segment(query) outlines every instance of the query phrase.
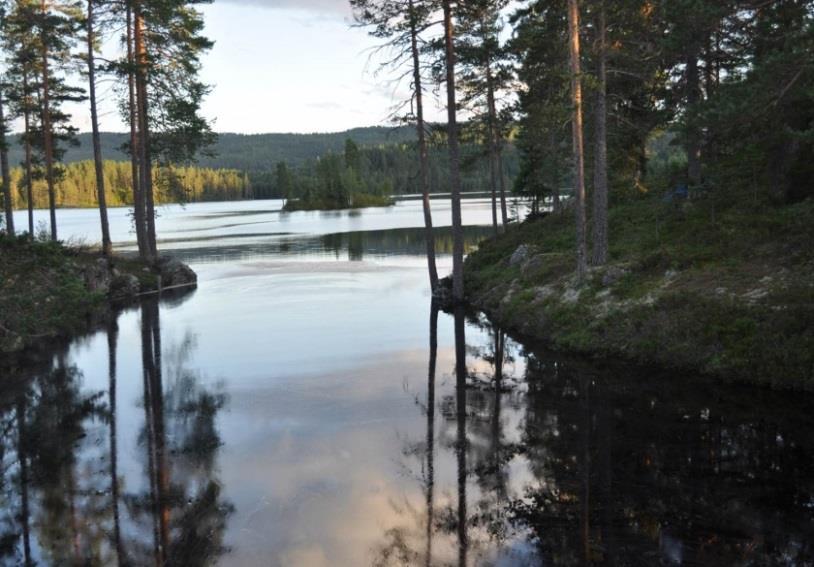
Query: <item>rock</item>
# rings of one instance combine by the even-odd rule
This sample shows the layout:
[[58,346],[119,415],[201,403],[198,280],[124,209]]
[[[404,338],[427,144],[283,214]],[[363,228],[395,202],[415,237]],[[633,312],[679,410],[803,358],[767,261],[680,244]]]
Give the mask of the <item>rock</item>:
[[166,257],[160,259],[157,263],[161,280],[161,287],[167,287],[192,284],[197,283],[197,275],[191,268],[182,262],[173,258]]
[[538,271],[544,267],[545,263],[545,257],[541,255],[535,255],[528,259],[522,266],[521,270],[524,275],[532,274]]
[[556,295],[557,293],[556,289],[552,286],[547,286],[538,287],[534,288],[534,302],[539,302],[544,301],[549,298]]
[[140,283],[137,277],[131,274],[122,274],[115,278],[111,285],[109,296],[111,299],[119,301],[131,299],[141,292],[141,288]]
[[509,265],[513,267],[521,264],[526,261],[529,256],[531,250],[529,246],[525,244],[521,244],[515,251],[510,258]]
[[99,258],[92,264],[86,267],[83,274],[84,281],[86,286],[89,291],[107,294],[109,291],[113,280],[113,276],[109,261],[105,258]]
[[630,272],[627,270],[618,266],[609,266],[605,271],[602,277],[602,285],[606,287],[613,285]]
[[562,297],[563,301],[567,303],[574,304],[578,302],[580,298],[581,293],[581,289],[573,288],[569,288],[564,292]]

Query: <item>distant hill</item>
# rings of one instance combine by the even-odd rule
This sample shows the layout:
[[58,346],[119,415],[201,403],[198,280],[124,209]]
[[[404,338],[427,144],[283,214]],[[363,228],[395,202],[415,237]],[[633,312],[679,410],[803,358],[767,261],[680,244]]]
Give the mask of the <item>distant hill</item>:
[[[225,168],[254,172],[272,171],[278,162],[284,161],[293,166],[299,166],[307,160],[316,158],[330,152],[342,152],[346,139],[351,139],[361,146],[374,146],[409,142],[415,140],[415,131],[409,127],[364,127],[336,133],[295,134],[291,133],[249,135],[229,133],[219,134],[213,157],[202,156],[197,163],[202,167]],[[129,134],[104,132],[102,136],[102,149],[104,158],[110,160],[128,160],[128,156],[118,149],[129,139]],[[90,132],[78,135],[79,146],[68,150],[65,157],[66,163],[93,159]],[[11,165],[19,165],[24,158],[21,146],[11,143],[10,159]]]

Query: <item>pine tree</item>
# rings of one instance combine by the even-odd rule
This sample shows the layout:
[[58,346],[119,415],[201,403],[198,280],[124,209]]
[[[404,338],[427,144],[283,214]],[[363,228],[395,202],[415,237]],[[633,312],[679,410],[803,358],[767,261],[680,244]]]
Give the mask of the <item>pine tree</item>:
[[411,111],[407,118],[415,123],[418,145],[419,179],[424,219],[427,262],[431,289],[436,290],[438,283],[438,277],[435,253],[435,243],[430,198],[429,157],[424,109],[423,66],[421,48],[423,43],[422,34],[430,25],[429,19],[436,2],[431,0],[351,0],[357,22],[362,25],[372,27],[371,35],[386,41],[385,47],[395,50],[398,54],[391,61],[398,67],[403,64],[409,68],[408,74],[412,76],[411,91]]
[[583,126],[582,89],[580,37],[580,16],[578,0],[568,0],[569,42],[571,74],[572,120],[573,156],[575,172],[574,179],[574,191],[577,241],[576,246],[577,268],[578,281],[583,282],[587,273],[587,231],[585,182]]
[[8,127],[5,114],[5,102],[4,95],[5,85],[0,84],[0,175],[2,175],[2,194],[4,206],[5,218],[5,228],[7,233],[13,237],[15,234],[15,229],[13,213],[13,201],[8,154],[7,131]]

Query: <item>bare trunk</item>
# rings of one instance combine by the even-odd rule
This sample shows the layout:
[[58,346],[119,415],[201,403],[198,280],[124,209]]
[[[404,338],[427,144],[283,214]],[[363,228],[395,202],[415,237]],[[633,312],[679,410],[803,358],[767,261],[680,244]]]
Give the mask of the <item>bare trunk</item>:
[[[50,101],[50,86],[49,65],[47,45],[42,37],[41,53],[42,65],[42,118],[41,116],[46,180],[48,190],[51,237],[52,242],[58,240],[56,213],[56,192],[54,174],[53,132],[52,131]],[[48,8],[45,0],[40,5],[44,14]]]
[[3,94],[0,90],[0,173],[2,176],[2,185],[6,223],[6,230],[9,235],[15,236],[15,230],[13,212],[13,198],[11,188],[10,171],[8,157],[8,150],[6,134],[7,125],[5,119]]
[[702,181],[701,162],[701,147],[700,136],[694,115],[701,97],[700,88],[700,76],[696,49],[692,47],[688,56],[686,66],[686,78],[688,117],[686,140],[686,150],[688,163],[687,168],[688,179],[691,186],[696,187],[700,186]]
[[135,77],[134,68],[135,64],[133,42],[133,20],[131,7],[128,2],[126,14],[126,32],[128,67],[128,105],[130,133],[131,172],[134,209],[133,213],[137,243],[141,258],[145,259],[149,256],[146,244],[145,206],[143,194],[141,190],[139,157],[140,155],[137,131],[138,126],[135,93]]
[[435,253],[435,242],[429,192],[429,162],[425,127],[423,101],[423,91],[421,75],[417,25],[413,0],[409,1],[411,46],[413,65],[413,77],[416,102],[417,133],[418,141],[423,212],[424,216],[426,249],[431,290],[435,291],[438,286],[438,277]]
[[157,258],[157,247],[155,223],[155,214],[152,172],[152,164],[150,152],[146,68],[148,63],[144,35],[144,19],[138,6],[135,13],[135,47],[137,63],[136,74],[136,93],[139,129],[140,170],[139,174],[141,190],[143,194],[145,206],[146,236],[146,248],[148,252],[148,259],[154,262]]
[[597,95],[595,113],[595,138],[593,213],[593,266],[604,266],[608,260],[608,186],[607,151],[607,68],[606,33],[606,16],[604,0],[600,5],[597,29],[599,35],[598,50]]
[[33,189],[33,176],[31,136],[30,113],[30,104],[28,74],[26,70],[23,75],[24,103],[24,124],[25,134],[24,138],[25,156],[26,190],[28,220],[29,234],[29,240],[33,240],[34,236],[34,216],[33,212],[34,208]]
[[456,61],[453,37],[454,33],[450,0],[443,0],[445,42],[447,94],[448,131],[450,170],[449,179],[450,183],[452,211],[453,249],[453,279],[452,294],[454,302],[461,302],[464,297],[464,287],[463,264],[464,249],[461,206],[460,155],[456,107],[455,66]]
[[491,58],[486,60],[486,76],[489,131],[489,144],[491,157],[492,173],[493,208],[496,199],[494,193],[499,190],[501,217],[501,221],[504,228],[508,225],[508,215],[505,190],[505,180],[503,174],[503,166],[500,143],[501,136],[498,122],[495,92]]
[[577,245],[576,249],[577,263],[577,277],[580,282],[584,281],[587,271],[586,208],[584,161],[583,120],[580,51],[580,22],[578,0],[568,0],[569,35],[571,71],[573,115],[572,131],[573,135],[573,153],[575,170],[574,189],[576,220]]
[[110,234],[106,200],[103,168],[97,107],[95,77],[93,14],[93,0],[88,0],[87,23],[88,75],[93,147],[97,195],[100,217],[102,236],[102,251],[105,256],[110,256],[112,252],[112,244]]

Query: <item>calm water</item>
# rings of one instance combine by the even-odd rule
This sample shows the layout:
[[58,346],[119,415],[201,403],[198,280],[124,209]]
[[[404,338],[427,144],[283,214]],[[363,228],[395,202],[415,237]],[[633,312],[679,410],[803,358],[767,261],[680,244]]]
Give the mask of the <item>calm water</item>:
[[[0,391],[0,561],[13,565],[241,565],[254,566],[475,565],[811,565],[814,560],[814,432],[810,398],[758,390],[717,386],[686,376],[569,358],[516,342],[483,319],[433,312],[423,268],[420,202],[355,213],[278,213],[279,201],[164,208],[159,225],[164,250],[187,260],[201,277],[198,290],[185,296],[147,302],[121,314],[115,322],[4,379]],[[490,209],[485,201],[470,200],[464,212],[470,246],[489,234]],[[63,211],[62,236],[95,240],[94,211]],[[112,230],[121,250],[132,247],[125,210],[116,210]],[[450,266],[448,230],[438,238],[444,271]],[[438,225],[448,224],[448,207],[436,202]]]

